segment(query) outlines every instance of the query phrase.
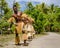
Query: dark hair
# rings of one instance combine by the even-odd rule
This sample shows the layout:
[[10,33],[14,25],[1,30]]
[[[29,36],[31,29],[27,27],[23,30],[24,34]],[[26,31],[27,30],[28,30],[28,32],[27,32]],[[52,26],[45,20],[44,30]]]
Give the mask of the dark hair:
[[13,8],[18,6],[14,5],[13,4]]

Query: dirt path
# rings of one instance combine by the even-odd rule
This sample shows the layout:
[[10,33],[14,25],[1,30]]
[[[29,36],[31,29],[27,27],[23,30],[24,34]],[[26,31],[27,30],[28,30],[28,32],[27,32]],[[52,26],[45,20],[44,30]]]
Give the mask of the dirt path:
[[42,37],[35,39],[31,42],[29,46],[31,47],[29,48],[60,48],[60,35],[57,35],[59,34],[49,32],[47,36]]
[[22,46],[24,45],[18,46],[14,45],[14,39],[13,41],[9,41],[6,46],[2,47],[0,47],[1,48],[60,48],[60,35],[58,34],[49,32],[48,35],[47,35],[33,39],[31,42],[27,42],[30,44],[27,46]]

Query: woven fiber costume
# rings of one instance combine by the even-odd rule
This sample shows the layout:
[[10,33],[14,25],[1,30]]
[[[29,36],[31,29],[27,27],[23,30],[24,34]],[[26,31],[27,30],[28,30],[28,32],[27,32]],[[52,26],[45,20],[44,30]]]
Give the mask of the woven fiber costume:
[[[11,15],[13,16],[7,21],[11,23],[13,22],[16,26],[15,27],[15,44],[19,44],[21,39],[23,39],[24,43],[26,43],[27,38],[28,40],[27,33],[26,31],[23,31],[23,28],[26,23],[26,19],[27,20],[30,22],[34,21],[33,20],[25,14],[20,12],[19,11],[17,15],[15,14]],[[20,33],[20,37],[19,35]]]

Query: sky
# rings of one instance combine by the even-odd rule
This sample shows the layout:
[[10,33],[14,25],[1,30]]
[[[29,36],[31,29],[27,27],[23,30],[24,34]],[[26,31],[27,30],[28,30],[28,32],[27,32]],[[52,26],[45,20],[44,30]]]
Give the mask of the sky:
[[46,2],[44,3],[49,4],[53,3],[57,5],[60,5],[60,0],[16,0],[17,2],[22,1],[28,1],[26,2],[31,1],[32,1],[41,2],[39,3]]
[[[15,0],[16,2],[25,1],[27,2],[32,1],[30,2],[34,1],[39,2],[41,3],[44,2],[49,5],[52,4],[59,5],[60,7],[60,0]],[[11,4],[12,4],[14,0],[5,0],[8,2]]]
[[[52,4],[60,6],[60,0],[15,0],[17,2],[25,1],[26,2],[30,2],[35,1],[33,2],[38,2],[42,3],[43,2],[48,5]],[[6,0],[9,4],[10,7],[11,5],[12,7],[13,3],[14,0]]]

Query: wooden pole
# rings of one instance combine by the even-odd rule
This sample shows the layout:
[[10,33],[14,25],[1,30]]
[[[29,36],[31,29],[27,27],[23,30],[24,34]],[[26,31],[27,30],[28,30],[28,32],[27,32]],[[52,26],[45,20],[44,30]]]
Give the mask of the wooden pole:
[[3,4],[3,1],[1,0],[1,18],[2,16],[3,11],[2,13]]
[[13,3],[14,6],[16,0],[14,0]]

